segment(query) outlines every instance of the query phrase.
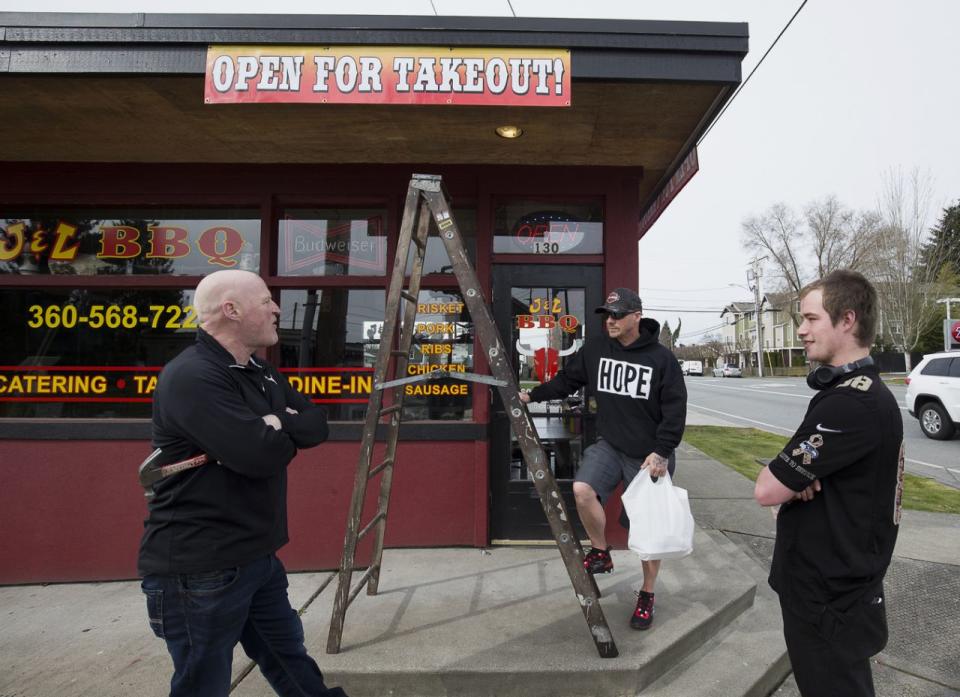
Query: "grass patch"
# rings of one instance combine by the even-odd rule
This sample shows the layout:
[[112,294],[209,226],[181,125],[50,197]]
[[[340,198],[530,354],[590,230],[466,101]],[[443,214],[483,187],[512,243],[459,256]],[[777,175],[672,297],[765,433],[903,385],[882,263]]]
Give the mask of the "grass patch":
[[942,484],[932,479],[904,473],[904,481],[903,508],[914,510],[943,513],[960,513],[960,491]]
[[[751,428],[737,428],[714,426],[688,426],[684,433],[684,440],[709,456],[754,481],[763,467],[754,460],[759,457],[768,462],[780,451],[786,442],[786,437]],[[942,484],[932,479],[905,473],[904,480],[903,508],[931,512],[960,514],[960,490]]]

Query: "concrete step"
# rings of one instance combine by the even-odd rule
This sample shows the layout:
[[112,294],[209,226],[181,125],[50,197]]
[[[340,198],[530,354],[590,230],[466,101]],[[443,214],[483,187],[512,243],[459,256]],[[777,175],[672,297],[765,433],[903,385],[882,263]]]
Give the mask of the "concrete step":
[[727,554],[730,561],[755,579],[758,584],[753,606],[737,618],[721,632],[690,654],[680,663],[640,694],[646,697],[767,697],[787,678],[791,671],[782,634],[782,624],[777,596],[766,583],[767,571],[761,567],[719,531],[709,531],[709,535],[721,550]]
[[[709,641],[752,606],[757,582],[730,560],[730,552],[704,531],[698,531],[693,556],[664,563],[657,586],[657,618],[651,631],[637,632],[628,627],[642,575],[640,562],[631,552],[614,552],[615,573],[597,579],[603,593],[602,607],[620,652],[618,659],[599,658],[560,558],[555,548],[433,549],[387,550],[378,596],[359,595],[347,613],[341,654],[324,654],[335,585],[326,589],[303,614],[307,645],[331,683],[343,686],[352,697],[440,697],[455,696],[538,697],[632,697]],[[257,670],[242,679],[233,694],[237,697],[253,697],[271,693]]]

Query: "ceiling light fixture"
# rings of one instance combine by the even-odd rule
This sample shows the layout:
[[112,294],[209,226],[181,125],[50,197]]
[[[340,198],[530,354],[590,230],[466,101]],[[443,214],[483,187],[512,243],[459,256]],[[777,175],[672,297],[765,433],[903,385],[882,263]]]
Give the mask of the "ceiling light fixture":
[[518,126],[512,125],[505,125],[496,128],[495,131],[498,136],[507,139],[514,139],[523,135],[523,129]]

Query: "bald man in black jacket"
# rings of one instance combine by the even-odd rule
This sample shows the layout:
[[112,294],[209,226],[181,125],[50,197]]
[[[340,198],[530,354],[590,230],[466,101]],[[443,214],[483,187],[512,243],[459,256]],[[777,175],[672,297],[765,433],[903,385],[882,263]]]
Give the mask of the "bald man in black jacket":
[[170,696],[226,697],[230,687],[233,649],[239,641],[278,695],[345,695],[340,688],[327,689],[320,669],[306,652],[301,621],[288,602],[286,573],[275,552],[287,542],[287,466],[299,449],[323,443],[328,433],[325,411],[292,389],[280,372],[253,353],[276,343],[279,309],[261,278],[249,272],[226,269],[203,278],[193,298],[201,324],[196,341],[162,370],[154,393],[153,444],[167,464],[206,454],[208,463],[165,478],[155,484],[141,543],[138,565],[153,633],[165,640],[174,663]]

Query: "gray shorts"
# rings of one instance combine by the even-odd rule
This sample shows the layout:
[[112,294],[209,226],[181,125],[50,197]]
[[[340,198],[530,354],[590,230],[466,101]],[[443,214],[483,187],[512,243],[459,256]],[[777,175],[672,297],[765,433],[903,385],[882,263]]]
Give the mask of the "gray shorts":
[[[620,452],[601,437],[585,450],[580,466],[574,480],[583,482],[591,486],[597,494],[601,503],[605,504],[610,495],[621,481],[627,486],[638,473],[645,458],[633,458]],[[668,470],[672,478],[675,470],[676,460],[674,452],[668,457]]]

